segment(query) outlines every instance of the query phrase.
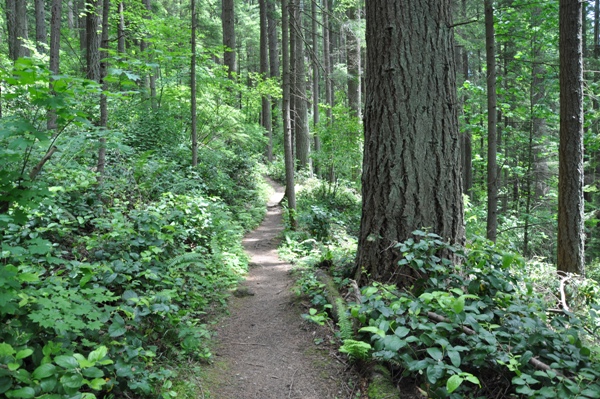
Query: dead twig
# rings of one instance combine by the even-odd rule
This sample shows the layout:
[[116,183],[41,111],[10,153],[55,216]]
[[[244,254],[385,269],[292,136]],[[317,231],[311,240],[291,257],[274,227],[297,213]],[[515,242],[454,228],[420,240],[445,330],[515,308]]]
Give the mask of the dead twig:
[[288,397],[289,398],[291,397],[292,389],[293,389],[294,379],[296,374],[298,370],[296,369],[292,377],[291,384],[290,382],[290,387]]
[[235,342],[231,342],[228,344],[241,345],[259,346],[269,346],[265,344],[255,343],[249,343]]

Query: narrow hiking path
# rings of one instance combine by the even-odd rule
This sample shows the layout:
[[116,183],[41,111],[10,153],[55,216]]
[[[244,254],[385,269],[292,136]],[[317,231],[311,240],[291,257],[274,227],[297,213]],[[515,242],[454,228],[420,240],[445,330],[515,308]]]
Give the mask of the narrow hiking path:
[[250,272],[240,291],[246,291],[245,296],[233,297],[230,303],[230,316],[223,319],[217,327],[217,344],[215,362],[206,373],[205,386],[210,392],[210,399],[300,399],[353,398],[355,391],[353,379],[346,366],[326,345],[318,346],[312,341],[323,334],[323,330],[303,320],[299,315],[304,312],[291,290],[293,282],[289,272],[292,266],[280,260],[276,251],[282,229],[282,209],[278,205],[284,195],[284,188],[269,179],[275,191],[267,204],[268,212],[262,224],[244,238],[243,244],[251,259]]

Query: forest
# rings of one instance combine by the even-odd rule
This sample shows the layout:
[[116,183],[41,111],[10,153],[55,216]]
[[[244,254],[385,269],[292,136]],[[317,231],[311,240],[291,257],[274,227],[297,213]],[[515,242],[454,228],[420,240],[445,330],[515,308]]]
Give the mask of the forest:
[[[355,398],[411,397],[442,398],[600,398],[600,0],[102,0],[4,0],[0,5],[0,392],[2,398],[201,398],[205,394],[196,374],[213,361],[213,321],[227,312],[228,297],[250,268],[241,237],[258,226],[265,215],[269,189],[265,175],[285,185],[285,228],[278,255],[294,265],[295,292],[309,304],[302,318],[330,330],[335,351],[372,382],[368,371],[378,367],[390,380],[387,394],[375,387],[356,392]],[[419,396],[399,396],[404,385],[414,386]]]

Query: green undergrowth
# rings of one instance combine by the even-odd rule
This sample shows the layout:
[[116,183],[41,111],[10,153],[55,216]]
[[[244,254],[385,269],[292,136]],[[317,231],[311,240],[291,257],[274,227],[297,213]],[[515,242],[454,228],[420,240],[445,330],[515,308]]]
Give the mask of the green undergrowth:
[[[433,398],[495,397],[550,398],[600,398],[600,342],[598,338],[600,299],[600,287],[596,281],[578,276],[557,274],[555,266],[536,258],[526,261],[514,253],[498,249],[485,240],[473,240],[465,247],[450,246],[433,234],[417,231],[412,238],[392,249],[403,253],[397,268],[413,268],[420,277],[409,290],[398,290],[394,284],[374,283],[361,288],[360,301],[348,303],[349,312],[336,327],[341,351],[354,361],[385,363],[395,375],[413,378],[421,390]],[[335,214],[318,194],[320,185],[312,184],[300,189],[298,199],[298,231],[288,231],[280,249],[281,254],[297,264],[297,291],[311,300],[310,309],[303,317],[316,323],[334,325],[329,321],[334,305],[327,302],[326,287],[317,277],[317,269],[326,270],[343,293],[350,290],[356,241],[344,226],[343,213]],[[348,334],[348,325],[355,328]]]
[[167,157],[153,152],[138,153],[125,147],[109,149],[111,159],[119,162],[106,173],[102,185],[98,184],[96,172],[84,165],[88,160],[83,153],[75,152],[52,167],[34,183],[37,188],[33,200],[13,202],[8,213],[0,215],[0,321],[0,396],[10,398],[162,398],[194,396],[184,365],[190,362],[197,363],[211,359],[209,324],[213,315],[222,312],[229,291],[246,272],[248,260],[240,243],[244,232],[258,224],[263,217],[267,188],[261,181],[255,158],[243,152],[223,149],[200,149],[201,165],[194,170],[185,165],[183,149]]

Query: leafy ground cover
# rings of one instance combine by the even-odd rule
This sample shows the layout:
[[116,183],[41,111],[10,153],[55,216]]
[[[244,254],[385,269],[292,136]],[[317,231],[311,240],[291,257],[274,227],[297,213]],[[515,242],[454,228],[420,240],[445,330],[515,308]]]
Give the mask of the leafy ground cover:
[[[376,362],[386,364],[397,380],[413,381],[424,396],[443,398],[483,397],[600,398],[600,342],[597,337],[600,286],[595,280],[569,275],[557,275],[554,267],[538,258],[527,260],[507,250],[502,250],[481,239],[471,239],[465,247],[450,246],[432,234],[417,230],[413,238],[392,248],[403,255],[397,268],[412,268],[417,276],[409,290],[400,290],[393,284],[377,283],[361,288],[359,296],[339,320],[336,327],[340,350],[362,366]],[[304,317],[316,323],[334,325],[329,322],[331,309],[340,307],[326,302],[325,284],[317,277],[319,269],[328,271],[342,292],[351,291],[352,265],[355,248],[353,234],[359,221],[335,209],[350,210],[359,205],[357,196],[323,196],[328,183],[309,181],[299,190],[298,207],[299,230],[287,233],[279,252],[299,265],[298,291],[309,296],[313,306]]]
[[241,245],[243,232],[258,223],[264,214],[265,187],[260,186],[256,162],[252,157],[227,151],[206,150],[202,155],[211,160],[195,171],[188,170],[175,154],[165,157],[151,153],[121,153],[122,158],[131,157],[131,161],[120,163],[120,169],[106,176],[102,186],[98,186],[96,174],[84,166],[85,157],[76,157],[51,170],[35,183],[45,194],[13,207],[2,219],[0,276],[0,394],[9,398],[31,398],[160,397],[167,398],[176,396],[178,363],[209,359],[207,318],[224,304],[227,291],[247,271],[247,258]]

